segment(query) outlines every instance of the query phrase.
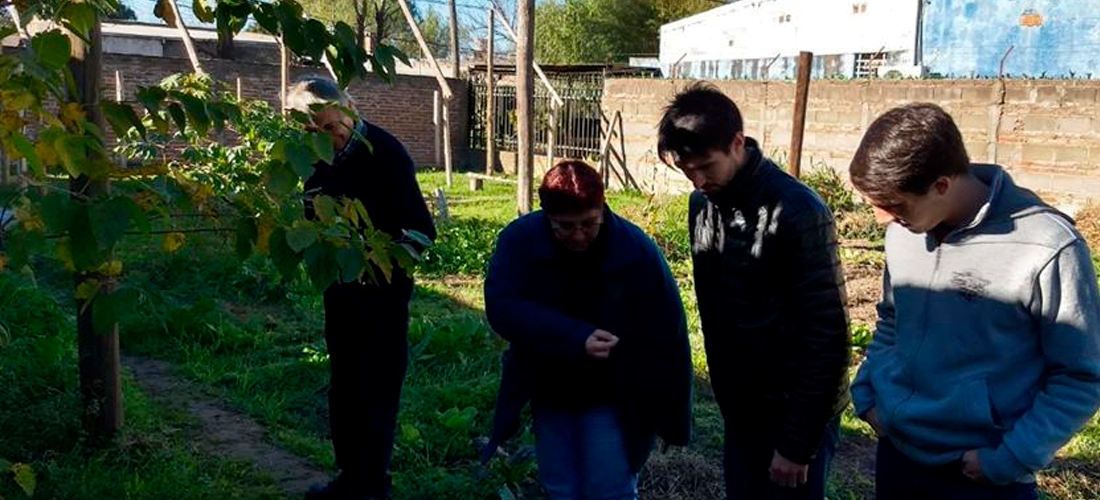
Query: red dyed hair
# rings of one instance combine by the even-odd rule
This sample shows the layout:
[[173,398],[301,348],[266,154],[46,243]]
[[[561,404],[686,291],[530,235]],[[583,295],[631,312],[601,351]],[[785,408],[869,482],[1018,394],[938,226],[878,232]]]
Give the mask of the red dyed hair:
[[598,172],[585,162],[567,160],[559,163],[546,173],[538,192],[542,209],[548,213],[557,214],[574,213],[603,207],[605,202],[605,192],[602,180]]

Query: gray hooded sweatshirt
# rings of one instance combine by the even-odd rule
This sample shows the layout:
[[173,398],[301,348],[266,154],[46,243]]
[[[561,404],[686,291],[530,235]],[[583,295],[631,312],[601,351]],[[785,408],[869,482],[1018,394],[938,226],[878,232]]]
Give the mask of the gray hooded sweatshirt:
[[876,332],[851,390],[858,415],[877,407],[882,430],[896,447],[915,462],[940,466],[957,460],[968,450],[977,450],[986,477],[996,484],[1034,481],[1034,473],[1047,466],[1056,454],[1100,407],[1100,304],[1095,273],[1087,246],[1068,217],[1043,203],[1035,194],[1015,185],[1008,174],[995,165],[975,165],[972,172],[990,187],[990,198],[970,223],[949,234],[941,243],[929,235],[912,233],[895,223],[888,228],[886,240],[887,270]]

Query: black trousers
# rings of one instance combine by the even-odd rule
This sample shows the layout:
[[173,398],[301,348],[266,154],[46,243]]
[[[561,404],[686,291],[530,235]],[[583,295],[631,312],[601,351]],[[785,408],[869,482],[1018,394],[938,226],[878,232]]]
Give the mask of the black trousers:
[[331,373],[329,396],[331,430],[337,466],[341,471],[341,480],[355,482],[355,488],[370,496],[385,497],[390,489],[389,469],[393,450],[396,424],[402,388],[408,364],[408,340],[409,304],[412,288],[411,280],[405,279],[383,287],[354,283],[332,285],[324,294],[325,316],[325,335],[329,354]]

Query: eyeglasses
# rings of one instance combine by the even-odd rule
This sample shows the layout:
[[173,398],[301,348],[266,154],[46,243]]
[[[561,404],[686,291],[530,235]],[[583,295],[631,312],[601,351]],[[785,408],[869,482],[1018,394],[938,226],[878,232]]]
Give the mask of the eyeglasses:
[[551,229],[557,234],[562,235],[569,235],[580,231],[584,233],[591,233],[599,229],[602,225],[603,221],[602,217],[597,218],[578,221],[568,221],[550,220]]

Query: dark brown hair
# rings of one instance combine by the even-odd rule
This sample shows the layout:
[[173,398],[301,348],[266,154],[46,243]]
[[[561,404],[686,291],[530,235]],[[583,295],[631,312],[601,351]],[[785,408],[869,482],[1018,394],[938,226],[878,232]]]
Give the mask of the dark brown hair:
[[938,178],[968,173],[970,161],[961,134],[952,117],[937,105],[929,103],[913,103],[891,109],[876,119],[866,132],[849,168],[852,183],[865,195],[878,202],[894,202],[900,193],[924,195]]
[[550,214],[566,214],[584,211],[603,207],[605,202],[605,192],[603,183],[599,173],[585,162],[567,160],[559,163],[547,172],[538,191],[541,209]]
[[700,82],[692,85],[676,95],[666,108],[658,127],[658,156],[667,163],[669,155],[676,159],[686,159],[702,157],[713,151],[729,152],[730,146],[736,134],[743,131],[743,120],[739,109],[732,100],[713,85]]

